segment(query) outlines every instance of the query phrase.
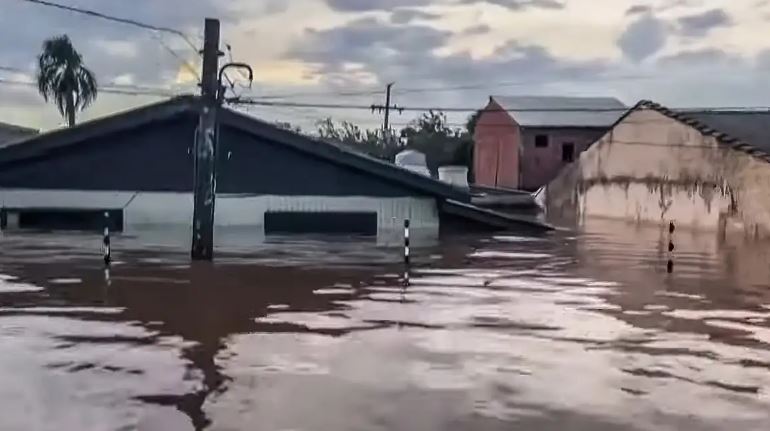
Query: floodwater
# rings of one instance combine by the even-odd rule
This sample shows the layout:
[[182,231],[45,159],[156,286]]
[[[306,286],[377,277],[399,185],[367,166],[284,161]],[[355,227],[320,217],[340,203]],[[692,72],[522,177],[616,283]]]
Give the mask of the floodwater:
[[402,288],[400,249],[378,247],[364,240],[272,240],[253,252],[220,250],[216,264],[190,264],[185,251],[157,246],[142,248],[136,240],[113,238],[116,262],[107,275],[101,264],[98,235],[5,234],[0,241],[0,430],[321,430],[767,430],[770,423],[770,268],[767,244],[724,243],[704,234],[675,233],[674,274],[667,274],[667,232],[604,222],[579,232],[559,232],[538,238],[509,235],[464,237],[414,249],[411,286]]

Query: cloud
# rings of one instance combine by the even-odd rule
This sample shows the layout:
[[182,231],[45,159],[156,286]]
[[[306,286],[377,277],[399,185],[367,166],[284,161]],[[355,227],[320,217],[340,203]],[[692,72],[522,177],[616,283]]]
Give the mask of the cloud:
[[470,36],[477,35],[481,35],[486,34],[491,32],[491,26],[484,24],[479,24],[474,26],[469,27],[462,31],[462,35]]
[[313,75],[324,82],[346,76],[345,64],[359,64],[367,75],[376,77],[376,82],[381,83],[396,79],[406,80],[412,85],[429,82],[431,87],[441,83],[456,84],[489,80],[505,81],[526,79],[577,78],[595,75],[603,71],[603,63],[595,61],[576,61],[564,60],[554,56],[543,47],[525,44],[512,40],[497,47],[491,56],[483,58],[473,58],[466,51],[449,55],[439,55],[440,48],[444,48],[454,34],[423,25],[395,25],[370,18],[363,18],[342,26],[321,30],[308,30],[302,39],[298,41],[289,53],[290,59],[306,62],[313,66]]
[[639,4],[641,5],[634,5],[628,8],[625,13],[626,16],[631,16],[640,14],[644,14],[652,12],[652,7],[648,5],[643,5]]
[[[551,9],[561,9],[565,8],[565,3],[560,0],[481,0],[484,2],[496,5],[512,10],[521,10],[530,8]],[[478,0],[459,0],[459,3],[470,4],[477,4],[481,2]]]
[[385,10],[389,10],[401,7],[413,7],[429,5],[434,1],[430,0],[325,0],[328,5],[334,10],[342,12],[363,12]]
[[415,20],[430,20],[440,18],[439,14],[422,11],[418,9],[404,8],[400,8],[392,11],[390,18],[391,22],[395,24],[408,24]]
[[[119,75],[133,74],[139,83],[152,85],[164,85],[174,80],[180,67],[180,60],[169,53],[169,49],[176,52],[177,56],[189,61],[197,61],[198,54],[179,37],[172,34],[155,32],[129,25],[108,21],[71,12],[22,2],[8,2],[0,15],[0,50],[3,54],[3,62],[11,66],[33,70],[44,39],[66,33],[75,47],[83,56],[85,64],[95,72],[99,82],[108,82]],[[220,16],[226,19],[236,19],[223,9],[219,9],[215,2],[208,0],[186,0],[184,7],[169,7],[168,3],[148,0],[137,0],[129,2],[106,2],[98,0],[80,0],[77,6],[117,16],[126,16],[141,22],[166,26],[195,35],[202,26],[205,16]],[[193,44],[201,43],[195,37],[191,36]]]
[[308,62],[325,64],[328,69],[343,63],[356,63],[377,58],[385,59],[405,54],[416,53],[424,53],[427,57],[431,51],[444,45],[451,36],[450,32],[423,25],[398,26],[382,22],[374,18],[361,18],[343,26],[325,30],[306,29],[303,40],[292,49],[290,54],[295,58]]
[[3,100],[4,104],[20,107],[32,107],[42,105],[42,100],[37,91],[36,87],[30,86],[18,86],[4,85],[0,87],[0,100]]
[[667,1],[657,7],[657,12],[666,12],[671,10],[680,9],[684,9],[702,6],[703,0],[665,0]]
[[668,36],[668,28],[665,22],[657,18],[652,13],[648,13],[643,15],[631,23],[623,33],[618,40],[618,45],[625,57],[637,62],[642,61],[658,52],[665,46]]
[[732,19],[723,9],[714,9],[698,14],[685,16],[678,19],[680,30],[683,35],[691,37],[701,37],[706,35],[711,31],[717,28],[730,26],[734,23]]
[[722,65],[737,65],[746,62],[744,58],[738,55],[716,48],[704,48],[702,49],[681,51],[677,53],[664,56],[658,59],[656,62],[662,66],[671,67],[690,68],[698,66],[709,66],[707,67]]

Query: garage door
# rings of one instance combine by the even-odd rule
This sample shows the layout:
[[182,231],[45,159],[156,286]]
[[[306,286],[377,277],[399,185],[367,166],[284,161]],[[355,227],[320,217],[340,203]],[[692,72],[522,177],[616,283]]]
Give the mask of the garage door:
[[377,235],[377,214],[373,212],[269,212],[265,214],[264,225],[266,234],[306,234],[313,233],[336,234]]

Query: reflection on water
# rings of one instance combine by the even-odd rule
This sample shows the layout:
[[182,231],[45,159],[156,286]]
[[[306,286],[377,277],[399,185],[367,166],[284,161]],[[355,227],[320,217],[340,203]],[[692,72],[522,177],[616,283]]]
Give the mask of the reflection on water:
[[[0,258],[0,430],[130,430],[140,424],[144,429],[285,430],[507,430],[511,429],[634,430],[765,430],[770,420],[770,273],[766,244],[726,244],[709,237],[677,232],[674,274],[666,273],[667,233],[605,222],[578,233],[558,233],[545,237],[467,237],[417,249],[411,287],[403,289],[398,274],[402,271],[400,249],[377,247],[369,242],[271,241],[255,251],[221,250],[216,264],[190,264],[184,250],[167,247],[140,248],[138,239],[114,239],[115,263],[105,280],[97,237],[44,235],[3,236]],[[165,425],[146,425],[160,417]]]

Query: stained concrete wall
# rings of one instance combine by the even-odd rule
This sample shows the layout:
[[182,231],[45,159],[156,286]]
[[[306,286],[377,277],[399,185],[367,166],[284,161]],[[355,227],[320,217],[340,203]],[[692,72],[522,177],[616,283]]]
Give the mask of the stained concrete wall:
[[724,228],[741,231],[747,234],[764,236],[770,233],[770,165],[745,153],[720,145],[715,138],[704,135],[695,129],[651,109],[640,109],[631,113],[619,124],[579,157],[578,162],[566,168],[547,188],[545,202],[550,217],[577,217],[578,221],[593,217],[613,218],[648,224],[665,224],[673,220],[681,227],[719,231]]

